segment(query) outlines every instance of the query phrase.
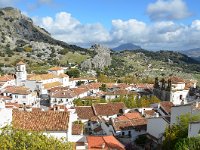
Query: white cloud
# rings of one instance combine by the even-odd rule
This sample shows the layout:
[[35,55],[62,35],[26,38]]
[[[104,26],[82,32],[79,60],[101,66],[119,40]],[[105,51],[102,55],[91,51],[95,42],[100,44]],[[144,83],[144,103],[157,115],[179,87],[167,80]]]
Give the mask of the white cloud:
[[0,8],[4,7],[13,6],[15,5],[16,1],[17,0],[0,0]]
[[49,31],[56,39],[62,40],[69,43],[74,44],[79,44],[81,45],[95,43],[99,43],[109,41],[109,34],[100,23],[92,24],[82,24],[76,19],[71,16],[72,15],[66,12],[61,12],[56,14],[55,18],[49,17],[45,17],[40,19],[36,17],[37,18],[33,18],[33,19],[36,23],[37,24],[43,27]]
[[148,5],[147,12],[151,20],[173,20],[186,18],[190,16],[191,14],[188,10],[186,3],[182,0],[158,0],[154,3],[152,3]]
[[50,17],[38,18],[37,17],[33,18],[34,22],[40,26],[44,28],[51,33],[54,38],[64,41],[71,44],[77,44],[81,46],[89,46],[92,44],[97,43],[104,44],[110,47],[117,46],[123,43],[133,43],[141,46],[148,49],[185,49],[197,47],[200,47],[200,20],[194,20],[189,26],[173,22],[174,21],[164,21],[147,24],[144,22],[133,19],[127,20],[122,20],[118,19],[116,20],[112,20],[112,26],[110,30],[106,30],[100,23],[90,24],[83,24],[75,18],[70,14],[66,12],[61,12],[56,14],[54,18]]

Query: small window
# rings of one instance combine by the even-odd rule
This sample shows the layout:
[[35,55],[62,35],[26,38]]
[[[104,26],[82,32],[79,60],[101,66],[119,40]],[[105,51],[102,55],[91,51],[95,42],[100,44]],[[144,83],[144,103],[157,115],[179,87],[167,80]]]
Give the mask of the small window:
[[126,135],[125,134],[125,132],[122,132],[122,136]]
[[26,95],[23,95],[23,98],[26,98]]
[[18,98],[17,94],[16,96],[15,94],[15,98]]

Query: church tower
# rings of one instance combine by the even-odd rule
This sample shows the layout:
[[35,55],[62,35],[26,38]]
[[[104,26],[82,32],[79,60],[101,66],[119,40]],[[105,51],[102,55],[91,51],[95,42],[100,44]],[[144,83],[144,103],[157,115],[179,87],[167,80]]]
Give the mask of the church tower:
[[23,85],[23,82],[27,79],[26,64],[21,61],[20,62],[16,64],[16,85],[19,86]]

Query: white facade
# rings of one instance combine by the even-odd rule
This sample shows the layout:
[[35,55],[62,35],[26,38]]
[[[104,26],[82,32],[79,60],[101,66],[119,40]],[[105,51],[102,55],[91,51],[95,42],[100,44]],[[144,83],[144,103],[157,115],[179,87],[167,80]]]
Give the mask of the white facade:
[[48,73],[53,73],[51,74],[57,75],[64,74],[64,69],[61,69],[57,70],[48,70]]
[[147,133],[146,132],[145,130],[136,131],[135,129],[128,129],[130,130],[125,130],[117,131],[115,132],[115,136],[130,136],[131,139],[134,140],[139,136]]
[[196,137],[200,135],[200,122],[192,122],[190,123],[189,124],[188,133],[188,137]]
[[7,87],[8,86],[13,86],[17,83],[15,83],[15,79],[11,80],[5,82],[1,85],[0,86],[0,92],[3,92],[3,89]]
[[148,133],[154,137],[158,139],[162,139],[164,133],[166,128],[169,126],[169,122],[168,122],[162,117],[156,117],[154,118],[150,118],[148,119],[147,128],[147,133]]
[[69,110],[70,114],[69,116],[68,131],[68,135],[67,133],[68,136],[67,137],[69,142],[85,142],[86,141],[86,137],[82,134],[83,135],[72,135],[72,126],[73,122],[78,120],[78,117],[76,111],[75,113],[75,109],[71,109]]
[[27,79],[26,65],[25,64],[21,62],[22,63],[18,63],[16,67],[16,84],[17,86],[21,86],[23,82],[27,80]]
[[11,96],[12,99],[11,102],[14,103],[29,105],[33,106],[34,107],[39,107],[40,105],[40,100],[41,99],[37,98],[37,94],[34,92],[30,92],[29,94],[25,94],[13,93],[3,93],[4,96]]
[[74,106],[73,101],[76,97],[72,98],[66,98],[68,97],[64,98],[57,98],[51,97],[50,100],[50,104],[52,108],[54,105],[65,105],[67,109],[68,108],[72,108],[70,107]]
[[171,94],[171,100],[170,100],[173,104],[178,105],[183,104],[181,103],[186,104],[187,104],[187,97],[189,90],[178,90],[176,91],[172,91]]
[[192,113],[192,105],[190,104],[185,104],[187,105],[173,106],[171,109],[171,118],[170,125],[176,124],[178,120],[177,120],[179,116],[180,118],[180,116],[188,113]]
[[2,108],[0,108],[0,119],[1,117],[0,122],[0,128],[5,127],[3,126],[9,125],[12,121],[12,109]]

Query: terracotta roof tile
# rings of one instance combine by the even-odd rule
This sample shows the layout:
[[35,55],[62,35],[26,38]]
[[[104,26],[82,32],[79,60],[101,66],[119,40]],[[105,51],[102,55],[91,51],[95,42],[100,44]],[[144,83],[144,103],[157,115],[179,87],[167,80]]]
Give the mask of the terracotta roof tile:
[[5,76],[0,76],[0,82],[5,82],[10,81],[15,79],[14,76],[10,75],[3,75]]
[[171,107],[174,106],[172,102],[167,101],[164,101],[160,102],[160,105],[165,112],[169,114],[171,111]]
[[17,128],[28,130],[37,131],[67,131],[68,125],[68,118],[69,120],[68,112],[63,112],[45,111],[33,111],[29,112],[25,111],[20,111],[16,109],[14,109],[13,112],[13,126]]
[[54,92],[51,93],[51,97],[56,98],[75,98],[77,96],[71,89],[67,89],[67,90],[58,91]]
[[147,120],[141,116],[139,112],[133,112],[131,113],[127,113],[114,119],[113,126],[116,131],[124,130],[129,129],[130,129],[140,126],[145,126],[147,124]]
[[50,71],[54,71],[63,70],[63,68],[59,67],[54,67],[47,69]]
[[94,117],[95,117],[94,111],[93,110],[91,106],[77,106],[79,107],[75,107],[77,114],[80,119],[85,119],[89,120]]
[[22,61],[21,61],[16,64],[17,65],[24,65],[26,64]]
[[104,103],[94,104],[93,107],[94,108],[97,115],[106,116],[110,116],[115,114],[119,114],[122,109],[126,107],[125,106],[124,103],[120,102],[116,102],[114,103]]
[[27,95],[31,93],[30,89],[23,86],[10,86],[8,87],[7,87],[3,93],[9,93],[16,94]]
[[[125,150],[125,146],[118,141],[114,136],[110,135],[108,136],[87,136],[88,148],[90,150],[98,150],[103,149],[107,150],[110,149]],[[103,146],[104,148],[101,147]]]
[[153,110],[144,110],[144,114],[148,116],[154,116],[156,112]]
[[185,80],[183,78],[175,76],[170,76],[172,77],[167,78],[167,80],[171,80],[172,84],[185,83]]
[[71,88],[71,89],[77,96],[84,93],[88,92],[88,89],[84,88]]
[[53,82],[44,84],[43,85],[45,89],[50,89],[56,87],[58,87],[64,85],[60,82]]
[[83,132],[83,124],[72,124],[72,135],[81,135]]

